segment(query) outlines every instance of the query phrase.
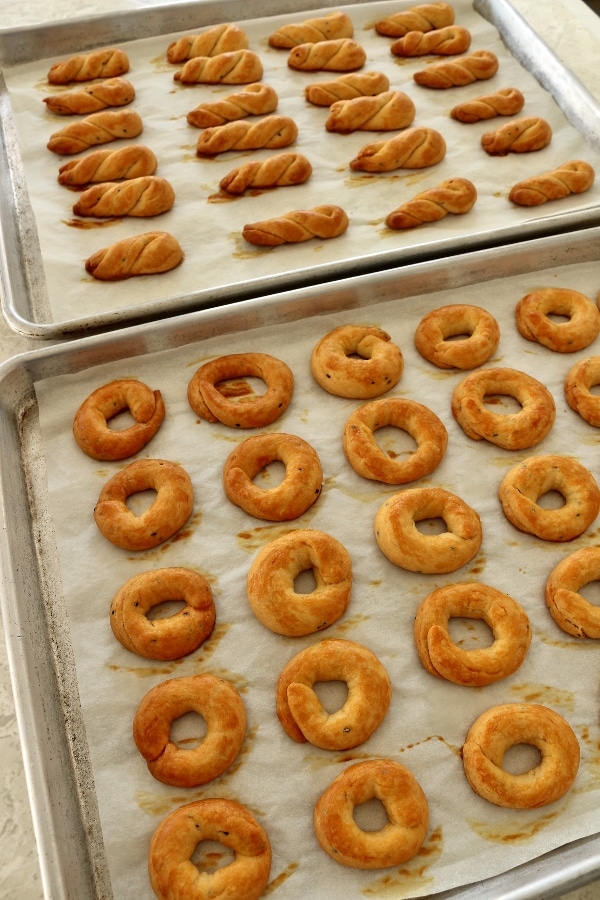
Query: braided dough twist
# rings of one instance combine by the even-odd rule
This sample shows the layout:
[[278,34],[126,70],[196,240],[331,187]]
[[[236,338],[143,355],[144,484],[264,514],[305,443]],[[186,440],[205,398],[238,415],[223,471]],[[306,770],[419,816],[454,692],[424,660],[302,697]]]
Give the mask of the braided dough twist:
[[332,71],[347,72],[359,69],[366,63],[366,54],[362,46],[355,41],[349,38],[301,44],[291,50],[288,59],[288,65],[291,69],[306,71]]
[[101,249],[88,258],[84,267],[94,278],[104,281],[120,280],[135,276],[163,273],[177,267],[184,258],[183,252],[177,240],[166,232],[154,231],[124,239],[108,247]]
[[451,25],[446,27],[426,32],[412,31],[401,37],[391,45],[390,50],[393,55],[401,57],[411,57],[422,56],[434,53],[440,55],[453,55],[462,53],[467,51],[471,43],[471,34],[467,29],[460,26]]
[[326,129],[331,132],[346,134],[357,130],[368,131],[387,131],[403,129],[412,124],[415,116],[415,106],[410,97],[402,91],[388,91],[375,96],[359,97],[349,100],[336,101],[331,105],[329,116],[325,124]]
[[481,139],[482,148],[490,155],[497,156],[503,156],[509,153],[520,153],[537,151],[543,149],[550,143],[552,136],[552,130],[547,121],[539,117],[527,117],[509,122],[492,132],[486,132]]
[[263,68],[261,60],[254,52],[246,49],[222,53],[211,57],[205,56],[192,58],[185,62],[182,68],[174,74],[174,80],[182,84],[247,84],[259,81],[263,75]]
[[275,90],[267,84],[257,82],[249,85],[238,92],[212,102],[202,103],[187,114],[187,121],[189,125],[201,128],[214,127],[252,115],[260,115],[274,112],[278,104],[278,96]]
[[524,106],[524,95],[516,88],[509,87],[500,89],[496,92],[467,101],[452,108],[450,112],[451,117],[461,122],[471,124],[483,120],[494,118],[498,116],[510,116],[518,114]]
[[319,42],[353,37],[354,30],[352,22],[344,12],[339,11],[324,17],[309,19],[300,23],[284,25],[269,36],[268,42],[271,47],[282,49],[291,49],[299,44]]
[[47,78],[50,83],[60,85],[75,82],[89,81],[98,78],[104,78],[120,76],[129,71],[129,59],[125,52],[116,48],[106,48],[86,54],[76,55],[66,60],[56,63],[50,68]]
[[106,182],[139,177],[154,174],[157,167],[157,160],[153,151],[144,145],[132,144],[115,150],[107,149],[95,151],[79,159],[68,161],[59,168],[58,180],[60,184],[73,186],[93,183]]
[[331,82],[318,82],[307,85],[304,92],[306,100],[313,105],[326,107],[337,101],[348,100],[364,96],[372,96],[388,91],[390,85],[388,77],[381,72],[374,71],[365,73],[350,73],[340,76]]
[[186,35],[171,43],[167,49],[167,58],[170,63],[176,64],[184,62],[195,57],[211,57],[226,52],[231,52],[248,48],[248,38],[245,32],[236,24],[227,23],[215,25],[196,35]]
[[92,146],[111,142],[120,139],[132,138],[137,136],[143,131],[143,121],[137,112],[130,110],[105,110],[90,115],[83,119],[69,124],[59,131],[51,135],[47,145],[48,149],[59,155],[73,155],[84,151]]
[[294,120],[289,117],[274,114],[263,118],[256,122],[241,120],[227,123],[223,125],[205,129],[200,136],[195,150],[198,156],[213,155],[231,150],[245,150],[265,148],[277,149],[288,146],[296,140],[298,134],[298,130]]
[[561,199],[570,195],[583,193],[590,189],[595,180],[595,171],[587,162],[579,160],[565,162],[556,169],[524,180],[515,184],[509,192],[509,200],[518,205],[525,206],[536,206],[554,200]]
[[420,226],[421,224],[435,222],[450,214],[458,215],[465,214],[471,210],[477,200],[477,192],[475,187],[469,180],[461,178],[453,178],[442,182],[438,185],[417,194],[389,214],[386,219],[387,227],[394,229],[407,229]]
[[58,115],[85,115],[97,112],[108,107],[116,107],[128,105],[135,98],[135,90],[133,86],[126,78],[118,77],[89,85],[81,89],[67,92],[43,98],[44,103],[49,111]]
[[400,168],[423,168],[437,164],[444,158],[446,151],[446,143],[441,134],[433,129],[422,127],[410,128],[387,140],[380,141],[365,145],[359,152],[356,158],[350,162],[350,168],[357,171],[376,172],[391,171]]
[[400,37],[411,31],[426,32],[452,25],[455,18],[453,6],[443,3],[438,3],[418,5],[401,12],[393,14],[376,23],[375,28],[379,34],[390,37]]
[[243,236],[246,241],[257,246],[276,246],[286,243],[299,243],[313,238],[328,239],[336,237],[344,233],[348,229],[349,220],[344,210],[337,206],[331,205],[324,205],[305,210],[295,210],[278,217],[246,225],[243,229]]
[[73,214],[80,216],[91,216],[100,218],[118,216],[149,217],[161,214],[172,208],[175,200],[175,195],[172,187],[168,181],[156,176],[150,175],[115,183],[106,182],[94,185],[83,192],[73,207]]
[[220,189],[230,194],[238,195],[250,188],[270,188],[288,186],[303,183],[309,179],[312,173],[312,165],[306,157],[298,153],[281,153],[262,161],[254,160],[241,165],[230,172],[221,180],[219,185]]
[[431,64],[423,70],[414,73],[413,77],[415,82],[419,85],[434,89],[445,89],[455,86],[463,86],[479,80],[487,80],[495,75],[499,66],[498,59],[494,53],[484,50],[474,52],[468,56]]

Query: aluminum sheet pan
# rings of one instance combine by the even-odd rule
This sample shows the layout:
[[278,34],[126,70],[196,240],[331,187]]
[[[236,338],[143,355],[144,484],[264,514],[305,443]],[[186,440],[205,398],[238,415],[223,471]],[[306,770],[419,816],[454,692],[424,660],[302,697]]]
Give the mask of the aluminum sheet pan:
[[[400,395],[414,396],[415,379],[429,378],[440,405],[439,411],[451,433],[451,444],[460,439],[460,434],[447,412],[443,412],[448,384],[461,377],[460,373],[437,373],[421,363],[409,343],[416,309],[435,307],[454,298],[464,302],[479,297],[488,308],[497,310],[507,324],[512,305],[505,298],[528,285],[567,283],[592,293],[597,291],[597,268],[600,252],[600,229],[593,228],[571,236],[553,236],[525,242],[513,247],[492,248],[452,258],[410,264],[399,270],[350,277],[324,286],[315,286],[273,295],[256,302],[244,300],[219,310],[201,310],[178,317],[72,341],[24,354],[4,364],[0,370],[0,549],[0,598],[35,828],[39,848],[45,895],[51,900],[98,898],[121,900],[130,894],[123,890],[114,890],[111,884],[115,853],[124,853],[133,866],[136,857],[145,857],[145,839],[126,834],[125,847],[121,836],[116,849],[113,829],[118,827],[105,809],[106,771],[100,771],[95,718],[97,713],[101,736],[113,733],[105,717],[106,711],[94,707],[98,700],[120,703],[120,692],[132,687],[141,694],[149,687],[152,679],[162,679],[168,671],[183,674],[186,665],[194,667],[194,659],[184,662],[184,668],[155,670],[151,665],[144,671],[144,661],[132,664],[130,655],[114,641],[117,657],[104,659],[93,689],[98,691],[90,706],[90,686],[85,673],[89,658],[93,666],[96,653],[106,653],[102,628],[110,635],[105,617],[108,607],[104,601],[93,611],[94,605],[120,575],[120,566],[127,563],[119,552],[107,544],[109,565],[99,556],[98,534],[92,535],[91,552],[86,554],[84,585],[76,594],[77,606],[73,607],[73,589],[64,556],[67,537],[65,522],[72,522],[78,534],[83,523],[79,512],[89,505],[88,489],[80,471],[87,469],[83,458],[74,467],[67,452],[59,464],[66,465],[65,476],[73,487],[66,499],[70,511],[65,520],[56,515],[56,498],[53,487],[58,460],[49,450],[52,440],[43,428],[39,397],[45,386],[58,379],[67,379],[70,385],[69,410],[79,381],[81,391],[87,380],[97,385],[114,366],[130,374],[139,374],[148,365],[153,378],[160,379],[165,357],[176,360],[201,359],[203,347],[227,353],[236,342],[253,343],[258,334],[278,333],[272,329],[281,329],[291,337],[280,344],[282,358],[300,350],[305,356],[307,336],[324,330],[331,322],[368,321],[383,310],[405,355],[406,365],[403,377],[409,391],[400,384]],[[500,839],[483,846],[482,853],[500,848],[502,864],[499,873],[476,884],[464,884],[431,896],[469,900],[476,897],[491,900],[523,900],[544,897],[549,898],[586,884],[600,876],[600,834],[588,833],[517,866],[515,852],[527,839],[513,834],[506,844]],[[562,373],[574,360],[593,353],[595,345],[574,355],[559,358],[542,348],[525,346],[515,358],[508,327],[502,336],[511,347],[512,357],[502,356],[505,364],[517,359],[526,371],[545,372],[549,365],[554,373],[552,383],[561,423],[552,447],[564,447],[568,431],[567,452],[592,459],[597,440],[595,429],[576,422],[559,395]],[[145,767],[130,746],[129,713],[119,718],[114,730],[119,752],[109,759],[109,774],[114,759],[123,765],[122,755],[128,757],[136,773],[132,782],[116,774],[109,784],[111,792],[127,798],[134,792],[141,823],[146,830],[156,827],[159,814],[184,801],[179,790],[166,789],[163,793],[149,785]],[[227,615],[232,615],[231,624],[240,616],[249,632],[248,640],[260,650],[260,666],[251,654],[248,660],[238,653],[235,671],[249,677],[244,667],[259,665],[261,678],[273,676],[281,662],[282,647],[286,656],[295,652],[292,646],[265,632],[243,612],[244,603],[237,584],[237,606],[227,607],[227,590],[217,589],[218,623],[228,630]],[[522,681],[516,676],[495,695],[493,685],[467,696],[459,687],[460,699],[452,688],[445,701],[453,713],[438,724],[439,741],[415,741],[401,748],[400,759],[411,767],[430,752],[443,754],[437,761],[444,761],[444,737],[451,742],[452,718],[468,716],[471,703],[489,705],[488,696],[503,696],[502,691],[522,690]],[[556,685],[550,671],[541,694],[542,699],[552,697],[560,706],[572,689],[595,710],[596,686],[589,674],[593,669],[590,654],[595,651],[594,641],[585,645],[571,642],[573,672],[584,672],[581,682]],[[362,629],[368,629],[371,609],[363,595],[377,590],[379,572],[361,573],[356,569],[356,610],[350,610],[349,632],[339,632],[360,641]],[[406,898],[420,886],[420,897],[432,890],[428,860],[418,860],[417,875],[405,872],[394,890],[386,872],[387,886],[373,886],[370,891],[382,889],[387,897]],[[586,736],[579,730],[585,752],[579,778],[584,790],[595,789],[594,771],[597,766],[597,716],[592,714]],[[307,426],[316,407],[326,405],[333,420],[340,415],[325,397],[320,401],[308,374],[296,370],[298,390],[309,390],[311,405],[306,405],[306,395],[301,392],[295,415]],[[258,741],[264,728],[270,759],[283,751],[288,761],[293,757],[275,723],[273,732],[268,722],[261,722],[261,729],[251,728],[248,738],[250,745]],[[332,777],[330,766],[349,761],[347,756],[326,763],[327,752],[320,751],[320,763],[309,753],[308,760],[311,773],[310,796]],[[218,483],[209,489],[209,482],[200,474],[202,517],[202,528],[214,517],[222,514],[223,504],[218,498]],[[277,861],[271,877],[279,881],[276,896],[295,898],[294,881],[284,877],[289,859],[280,860],[278,849],[283,837],[279,830],[273,840]],[[250,747],[240,771],[224,777],[200,793],[213,797],[224,790],[227,796],[236,796],[244,766],[253,772]],[[351,481],[342,485],[339,474],[327,473],[326,495],[335,496],[335,481],[339,481],[339,496],[352,504],[366,488]],[[508,554],[514,554],[514,534],[503,534],[499,524],[499,531],[489,535],[484,559],[475,562],[485,570],[493,561],[495,544],[508,546]],[[88,630],[83,653],[77,620],[82,606],[90,607],[94,617],[93,636]],[[224,545],[223,570],[214,572],[216,588],[233,568],[237,551]],[[503,458],[493,464],[499,472],[529,453],[512,454],[508,451],[494,451],[488,459]],[[294,835],[292,855],[297,856],[299,839],[314,844],[314,838],[303,837],[305,825],[298,813],[294,813]],[[536,639],[549,629],[542,608],[535,611],[529,598],[528,612],[534,615]],[[204,558],[205,531],[198,556],[186,557],[186,540],[167,547],[167,553],[181,553],[187,562]],[[226,509],[224,515],[232,517],[227,529],[252,528],[251,524],[238,511]],[[358,757],[385,753],[386,744],[379,744],[377,735],[363,748],[358,748]],[[178,564],[176,558],[160,555],[156,558],[142,554],[139,564]],[[431,829],[437,833],[440,796],[429,796],[432,813]],[[150,896],[142,863],[141,883],[135,883],[134,898]],[[316,504],[317,519],[308,514],[296,523],[300,527],[320,527],[320,510]],[[92,464],[87,470],[98,486],[107,477],[108,471]],[[400,719],[426,715],[425,708],[411,711],[405,695]],[[176,430],[188,428],[190,423],[181,409],[173,414]],[[535,542],[530,549],[549,561],[548,549]],[[546,817],[540,811],[540,833],[555,816],[556,809]],[[261,816],[270,817],[266,793],[259,802]],[[323,885],[323,900],[334,895],[320,873],[318,883]],[[194,470],[194,479],[210,457],[204,436],[202,467]],[[527,572],[519,569],[520,592],[526,590]],[[270,530],[258,528],[258,542],[269,540]],[[59,426],[59,441],[70,441],[70,427],[63,431]],[[338,516],[339,528],[350,528],[349,516]],[[457,832],[456,810],[445,825]],[[213,438],[223,448],[231,438],[221,434]],[[386,657],[386,665],[399,665],[394,651]],[[135,782],[139,775],[145,790],[135,792]],[[449,793],[445,782],[442,793],[448,794],[453,810],[454,790]],[[560,646],[560,640],[554,632],[547,643]],[[222,643],[213,661],[222,665]],[[555,555],[569,551],[572,546],[551,549]],[[571,818],[561,806],[563,814],[563,824],[567,828]],[[334,873],[336,879],[349,878],[348,871]],[[183,458],[192,459],[178,438]],[[463,453],[472,454],[473,448],[463,441]],[[391,564],[386,570],[385,578],[394,578]],[[384,595],[375,593],[373,600],[378,606]],[[403,692],[402,684],[394,680],[395,690]],[[435,690],[445,696],[443,685],[436,685]],[[343,410],[348,410],[353,404],[342,401]],[[305,800],[304,791],[291,794]],[[537,829],[533,826],[528,832],[530,839]],[[506,297],[502,286],[511,284]],[[358,552],[358,546],[353,538],[353,552]],[[462,788],[456,783],[457,799]],[[315,889],[310,895],[321,900]],[[320,507],[326,517],[327,504]],[[510,816],[510,827],[514,828],[514,820]],[[390,491],[381,485],[381,493]],[[191,530],[200,529],[200,521]],[[313,428],[312,438],[319,439]],[[461,468],[468,464],[466,455]],[[504,833],[500,827],[496,838]],[[406,586],[406,599],[411,589]],[[546,443],[538,451],[545,452]]]
[[[505,0],[456,0],[457,21],[475,22],[473,49],[494,45],[502,66],[492,82],[459,88],[461,100],[505,83],[506,76],[525,86],[527,114],[546,114],[556,125],[552,144],[540,154],[527,154],[528,159],[488,159],[478,146],[471,160],[469,147],[491,123],[463,126],[447,117],[457,92],[418,90],[411,73],[427,60],[393,61],[386,40],[375,35],[371,25],[384,11],[410,5],[409,1],[347,4],[356,25],[357,38],[369,49],[368,67],[386,70],[393,85],[411,94],[417,107],[417,124],[438,124],[448,143],[448,153],[440,165],[417,173],[391,173],[390,179],[349,177],[344,171],[353,155],[374,134],[330,135],[325,132],[323,111],[308,107],[297,85],[322,79],[322,73],[290,73],[280,52],[266,47],[266,35],[278,24],[316,12],[306,0],[282,3],[275,18],[265,11],[263,2],[220,2],[186,3],[0,33],[0,280],[4,315],[15,330],[37,338],[62,338],[280,291],[292,287],[457,252],[592,225],[598,221],[597,186],[585,195],[529,210],[515,208],[505,200],[510,185],[522,177],[552,168],[571,157],[586,158],[595,165],[600,148],[600,117],[597,102]],[[143,139],[158,152],[161,172],[172,181],[178,198],[174,209],[150,225],[174,231],[186,253],[184,265],[170,274],[108,286],[86,278],[82,263],[91,252],[129,234],[149,229],[147,223],[121,220],[116,228],[66,229],[73,195],[56,184],[57,161],[44,145],[50,133],[64,124],[40,109],[49,63],[79,51],[113,43],[126,44],[135,62],[131,78],[144,88],[135,102],[146,123]],[[199,29],[225,19],[246,25],[265,66],[265,78],[280,91],[279,111],[296,117],[301,131],[295,147],[313,161],[313,175],[307,184],[224,203],[208,202],[217,192],[219,178],[249,157],[231,152],[209,162],[194,157],[195,130],[186,125],[185,112],[214,93],[203,88],[168,90],[172,69],[163,62],[168,36]],[[341,239],[270,250],[248,249],[240,235],[244,223],[323,202],[324,197],[347,208],[352,226]],[[454,175],[465,175],[465,159],[480,196],[469,216],[451,216],[431,227],[392,234],[382,225],[387,212],[416,192]],[[11,90],[11,80],[25,67],[31,68],[28,96],[34,107],[33,118],[22,123],[22,111]],[[268,151],[251,151],[257,157],[269,156]]]

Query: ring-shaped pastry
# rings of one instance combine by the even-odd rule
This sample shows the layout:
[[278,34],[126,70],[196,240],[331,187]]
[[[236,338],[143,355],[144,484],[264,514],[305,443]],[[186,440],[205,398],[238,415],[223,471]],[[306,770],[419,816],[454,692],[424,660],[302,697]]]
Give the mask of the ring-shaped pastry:
[[[250,515],[263,520],[276,521],[289,521],[299,517],[316,502],[321,493],[323,477],[321,464],[317,453],[307,442],[297,436],[280,433],[274,433],[254,436],[246,439],[235,448],[226,460],[223,472],[223,483],[226,494],[230,501],[241,508]],[[262,489],[254,483],[253,479],[272,462],[282,462],[286,469],[283,481],[275,487]]]
[[[510,450],[526,449],[538,443],[548,434],[554,423],[556,411],[554,400],[547,388],[529,374],[509,368],[500,367],[479,370],[468,375],[457,385],[452,396],[451,406],[453,415],[467,436],[475,440],[485,440],[497,446]],[[485,404],[485,397],[506,396],[514,398],[522,407],[518,412],[505,414],[492,412]]]
[[[250,606],[260,622],[273,632],[291,637],[305,636],[327,628],[342,616],[348,605],[352,584],[352,566],[350,557],[344,546],[332,536],[317,530],[301,529],[280,536],[262,548],[251,563],[247,578],[247,593]],[[312,571],[316,585],[310,593],[296,593],[295,579],[304,571]]]
[[[147,659],[168,661],[182,658],[200,647],[213,630],[216,616],[212,591],[208,582],[201,574],[183,567],[170,567],[140,573],[129,579],[115,594],[110,607],[110,624],[114,635],[125,648]],[[186,605],[172,615],[152,619],[147,616],[150,611],[161,604],[170,601],[183,601]]]
[[[148,691],[138,706],[133,723],[133,737],[137,748],[145,760],[152,776],[162,783],[182,787],[200,786],[214,780],[230,767],[240,752],[246,733],[247,719],[244,704],[238,691],[227,681],[211,674],[202,674],[167,679]],[[170,737],[171,724],[186,713],[196,713],[204,719],[207,733],[197,746],[190,749],[181,749]]]
[[[356,642],[339,639],[326,639],[299,652],[284,668],[279,677],[276,690],[276,710],[278,718],[286,734],[298,743],[308,742],[324,750],[348,750],[365,742],[381,724],[388,710],[392,691],[389,677],[383,665],[371,651]],[[315,682],[341,681],[346,683],[348,690],[346,701],[338,711],[328,713],[314,690]]]
[[[542,288],[529,293],[518,302],[515,311],[516,322],[519,333],[529,341],[536,342],[549,349],[561,353],[570,353],[583,349],[593,343],[600,333],[600,311],[595,303],[585,295],[578,291],[565,288]],[[567,321],[558,320],[552,317],[566,317]]]
[[[179,531],[188,520],[193,510],[193,489],[190,477],[181,465],[166,460],[156,459],[141,459],[133,462],[112,477],[102,488],[94,510],[94,518],[99,529],[106,539],[121,549],[134,551],[151,549],[166,541]],[[151,506],[137,517],[125,502],[132,494],[152,489],[158,493]]]
[[[387,498],[378,510],[375,519],[375,537],[380,550],[393,564],[410,571],[426,574],[437,574],[453,572],[465,565],[478,553],[482,540],[482,526],[478,513],[457,495],[440,488],[415,488],[402,491]],[[442,519],[447,530],[437,534],[427,534],[420,531],[416,523],[429,519]]]
[[478,306],[466,304],[450,304],[431,311],[421,319],[415,332],[415,345],[420,355],[439,368],[453,368],[463,370],[475,369],[489,360],[497,349],[500,337],[500,330],[497,320],[486,310]]
[[[425,669],[433,675],[464,686],[480,686],[487,685],[507,677],[518,669],[526,656],[531,640],[531,627],[528,616],[520,605],[509,596],[490,586],[468,582],[447,585],[432,592],[422,601],[417,611],[414,626],[414,636],[419,658]],[[458,617],[483,620],[489,627],[493,636],[493,643],[487,647],[469,650],[459,647],[449,634],[449,619]]]
[[310,363],[311,372],[315,380],[325,391],[336,396],[353,399],[372,399],[388,391],[398,383],[403,372],[404,360],[400,348],[392,342],[389,334],[375,326],[344,325],[334,329],[321,338],[312,351]]
[[[242,353],[221,357],[204,364],[195,373],[188,385],[187,395],[190,406],[199,417],[213,423],[218,422],[236,428],[251,428],[264,427],[277,419],[287,408],[291,400],[294,386],[293,373],[283,361],[264,353]],[[236,400],[226,396],[216,387],[221,382],[244,377],[257,377],[267,385],[265,394],[245,394]]]
[[[268,882],[271,866],[272,855],[268,835],[246,807],[234,800],[213,798],[193,801],[177,808],[167,816],[155,830],[150,843],[148,865],[151,887],[159,900],[171,900],[175,897],[184,897],[188,900],[208,900],[215,897],[242,897],[246,900],[258,900],[263,894]],[[197,844],[203,841],[214,841],[232,850],[235,857],[228,865],[206,871],[200,870],[192,859]]]
[[[499,487],[498,494],[506,518],[519,530],[547,541],[564,542],[573,540],[583,534],[595,520],[600,510],[600,490],[591,472],[576,460],[565,456],[547,455],[528,458],[511,469],[504,477]],[[550,509],[539,506],[540,497],[549,492],[556,492],[562,496],[565,502],[560,508]]]
[[600,356],[593,356],[580,361],[571,368],[567,374],[564,385],[565,397],[571,408],[575,411],[589,424],[595,427],[600,427],[600,396],[593,394],[591,389],[600,384]]
[[586,599],[580,592],[583,587],[590,583],[600,581],[600,547],[584,547],[569,555],[556,565],[550,574],[545,587],[545,600],[553,619],[562,630],[574,637],[600,639],[600,608]]
[[[412,773],[399,763],[388,759],[374,759],[352,764],[338,775],[317,801],[313,815],[314,831],[321,847],[335,861],[346,866],[366,870],[397,866],[409,860],[418,853],[426,837],[429,821],[428,803],[424,792]],[[355,807],[372,799],[380,800],[389,819],[382,829],[374,831],[363,830],[356,823],[353,813]]]
[[[346,423],[343,434],[343,449],[350,465],[362,477],[390,484],[403,484],[415,481],[434,471],[443,459],[447,447],[448,437],[444,424],[432,410],[413,400],[395,397],[374,400],[360,407],[352,413]],[[379,429],[390,425],[406,432],[416,441],[417,449],[404,460],[391,458],[378,444],[374,433]]]
[[[552,803],[564,796],[571,787],[577,774],[580,758],[580,747],[576,736],[568,722],[554,711],[542,705],[530,703],[510,703],[492,707],[478,717],[469,730],[462,751],[465,774],[474,791],[488,801],[499,806],[514,809],[533,809]],[[501,767],[506,750],[518,744],[528,744],[538,749],[542,759],[534,768],[519,774],[511,774]]]
[[[80,448],[89,456],[97,460],[112,461],[128,458],[141,450],[157,432],[164,418],[165,408],[160,391],[153,391],[144,383],[131,379],[122,379],[110,382],[94,390],[83,402],[75,414],[73,425],[73,434]],[[107,425],[110,420],[128,409],[136,423],[122,430],[112,429]]]

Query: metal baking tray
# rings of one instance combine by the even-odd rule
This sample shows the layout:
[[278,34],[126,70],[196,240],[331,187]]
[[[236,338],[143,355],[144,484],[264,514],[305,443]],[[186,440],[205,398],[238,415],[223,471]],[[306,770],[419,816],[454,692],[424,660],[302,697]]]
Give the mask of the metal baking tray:
[[[410,262],[597,224],[599,208],[593,194],[526,211],[507,208],[510,215],[490,218],[480,197],[477,216],[451,217],[433,227],[413,230],[394,241],[378,235],[372,219],[384,216],[379,196],[372,193],[373,209],[364,209],[366,192],[343,186],[335,202],[359,204],[350,238],[320,244],[318,253],[307,247],[284,248],[249,259],[247,249],[239,246],[242,220],[266,218],[276,206],[279,212],[323,201],[321,180],[316,173],[308,184],[294,188],[293,199],[283,193],[253,198],[252,206],[244,202],[208,206],[205,193],[199,197],[199,210],[209,217],[206,228],[188,228],[182,237],[187,259],[171,281],[162,275],[135,285],[140,279],[107,288],[86,284],[82,267],[87,253],[82,253],[61,271],[77,295],[56,309],[64,288],[55,270],[51,297],[48,285],[49,252],[44,252],[40,227],[32,202],[8,84],[10,70],[24,64],[59,58],[97,46],[138,41],[198,29],[224,20],[244,22],[272,17],[260,0],[209,2],[203,0],[26,28],[0,31],[0,298],[6,319],[15,331],[37,338],[59,339],[249,298]],[[506,0],[456,0],[457,18],[462,6],[488,22],[501,37],[502,54],[518,63],[523,76],[532,77],[542,97],[553,99],[583,143],[578,143],[578,155],[600,153],[600,108],[591,95]],[[225,229],[232,249],[224,264],[205,265],[204,260],[211,250],[211,238]],[[315,8],[314,0],[286,0],[278,5],[277,18],[306,15]],[[419,190],[457,172],[448,160],[418,178]],[[448,91],[432,91],[426,99],[444,111],[448,129],[457,128],[447,117]],[[117,230],[99,233],[86,232],[95,249],[110,244]],[[386,41],[382,42],[381,59],[368,60],[372,68],[390,64]],[[301,135],[296,147],[310,156],[314,142],[308,134]],[[548,147],[543,170],[565,161]],[[59,197],[51,222],[64,218],[63,195],[53,187]],[[410,66],[425,64],[422,59],[392,70],[410,78]],[[347,9],[369,10],[369,4],[350,2]],[[488,196],[498,193],[498,182],[492,178]],[[47,68],[37,70],[38,92]],[[408,176],[406,190],[411,194],[417,190]],[[371,139],[349,135],[361,145]],[[240,163],[237,156],[222,172]],[[176,143],[194,140],[176,135]],[[44,166],[48,154],[40,144]],[[211,173],[217,172],[218,162],[208,167]],[[531,104],[531,115],[537,112],[537,101]],[[317,128],[322,128],[322,117],[316,115]],[[446,136],[452,143],[458,131]],[[81,237],[72,231],[73,242]],[[308,80],[319,80],[318,72]]]
[[[449,289],[462,298],[467,287],[569,266],[579,269],[600,259],[600,228],[591,228],[572,235],[543,237],[509,247],[489,248],[431,262],[414,262],[399,269],[350,277],[327,284],[277,293],[258,301],[246,300],[218,309],[206,309],[31,351],[6,362],[0,369],[0,601],[45,895],[50,900],[110,900],[112,896],[89,749],[82,713],[75,657],[62,589],[57,547],[60,540],[49,509],[47,471],[48,459],[41,432],[35,386],[60,375],[86,375],[104,364],[122,361],[129,371],[151,354],[163,351],[184,351],[189,345],[219,337],[224,352],[229,352],[228,335],[242,334],[251,342],[254,329],[281,324],[296,332],[305,322],[330,314],[365,317],[373,305],[393,302],[399,324],[413,297],[424,294],[434,304]],[[434,895],[440,898],[519,900],[554,897],[600,878],[600,833],[575,841],[485,881]],[[385,896],[395,896],[388,887]]]

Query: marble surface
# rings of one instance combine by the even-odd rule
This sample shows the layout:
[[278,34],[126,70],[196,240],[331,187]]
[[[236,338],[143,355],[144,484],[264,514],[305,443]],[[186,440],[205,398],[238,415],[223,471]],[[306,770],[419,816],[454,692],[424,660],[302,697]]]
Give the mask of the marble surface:
[[[26,778],[21,755],[17,724],[2,631],[0,638],[0,779],[0,897],[4,900],[41,900],[44,896],[36,850],[34,829],[29,806]],[[513,5],[543,37],[549,45],[580,79],[592,94],[600,100],[600,71],[597,62],[600,45],[600,19],[580,0],[513,0]],[[166,0],[102,0],[101,4],[75,0],[0,0],[0,28],[19,27],[113,10],[117,11],[163,4]],[[40,346],[39,342],[13,333],[0,316],[0,362]],[[600,900],[600,881],[564,895],[563,900]]]

